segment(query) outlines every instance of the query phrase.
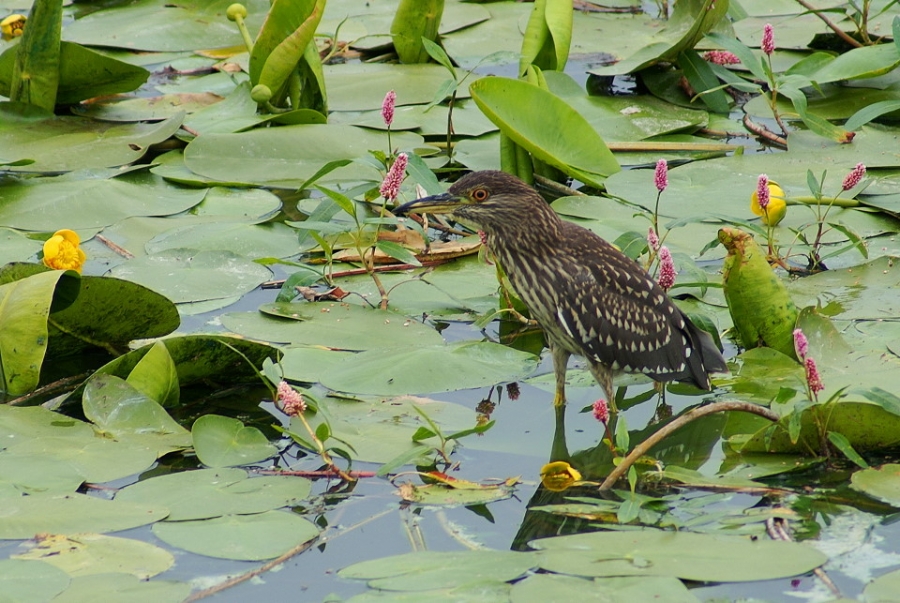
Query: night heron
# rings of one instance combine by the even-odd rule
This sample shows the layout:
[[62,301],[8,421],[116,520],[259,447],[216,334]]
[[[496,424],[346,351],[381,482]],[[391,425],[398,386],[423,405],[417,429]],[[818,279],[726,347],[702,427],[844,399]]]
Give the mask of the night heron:
[[484,232],[488,248],[495,254],[514,288],[544,332],[552,355],[556,382],[555,405],[565,404],[565,380],[569,356],[573,354],[585,357],[592,374],[603,389],[611,408],[615,408],[613,377],[619,373],[643,373],[658,381],[682,381],[710,391],[709,373],[727,371],[726,363],[709,334],[696,327],[640,265],[587,229],[561,219],[536,191],[514,176],[498,171],[479,171],[462,177],[444,193],[415,200],[397,208],[395,214],[421,213],[444,214]]

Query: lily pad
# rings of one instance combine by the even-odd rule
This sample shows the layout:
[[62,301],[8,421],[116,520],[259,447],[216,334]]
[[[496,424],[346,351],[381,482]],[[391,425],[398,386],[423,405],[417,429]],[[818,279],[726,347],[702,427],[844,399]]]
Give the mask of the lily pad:
[[13,559],[2,559],[0,563],[0,590],[8,601],[16,603],[41,603],[48,602],[61,592],[66,589],[70,582],[70,577],[63,571],[50,565],[46,564]]
[[[242,182],[296,189],[330,161],[367,158],[370,150],[386,148],[387,138],[383,133],[347,125],[311,124],[278,127],[233,134],[209,134],[197,137],[184,151],[185,167],[200,175],[224,182]],[[379,183],[383,176],[367,162],[339,168],[329,173],[325,179],[330,182],[367,180]],[[401,133],[392,134],[391,141],[395,147],[406,150],[424,146],[422,139],[413,133]]]
[[305,478],[282,476],[265,476],[249,479],[246,470],[222,468],[179,472],[145,479],[123,489],[116,496],[116,500],[148,503],[167,507],[171,511],[166,521],[178,521],[204,519],[223,516],[259,513],[295,504],[308,496],[311,490],[311,482]]
[[113,276],[138,283],[157,291],[177,303],[195,302],[229,298],[237,294],[249,292],[273,276],[270,270],[242,256],[230,251],[201,251],[181,248],[164,250],[157,254],[135,258],[113,268],[110,272]]
[[[462,342],[448,345],[408,348],[376,349],[328,361],[320,367],[319,380],[325,386],[337,391],[384,395],[419,394],[492,386],[498,383],[513,382],[524,378],[536,369],[539,360],[535,355],[490,342]],[[434,367],[440,367],[440,371],[434,371]]]
[[191,446],[191,435],[169,415],[162,406],[126,381],[113,375],[99,374],[91,378],[85,387],[83,395],[83,407],[86,417],[90,420],[105,434],[133,444],[140,444],[153,449],[161,456],[175,450],[185,449]]
[[[415,405],[440,427],[446,435],[474,427],[476,423],[475,413],[462,405],[420,398],[403,397],[399,398],[355,401],[338,398],[327,398],[319,407],[319,413],[308,418],[310,425],[315,429],[327,419],[332,435],[337,439],[351,446],[350,454],[354,460],[378,463],[387,463],[401,457],[412,463],[430,451],[429,447],[412,439],[421,427],[430,428],[421,415],[411,407]],[[291,431],[304,436],[307,432],[299,419],[291,420]],[[438,439],[434,437],[424,440],[424,444],[439,445]],[[451,451],[454,443],[447,445]]]
[[825,563],[827,556],[813,548],[802,544],[780,541],[752,541],[747,538],[679,532],[645,530],[624,532],[596,532],[536,540],[529,543],[543,552],[539,565],[546,570],[582,576],[673,576],[683,579],[707,582],[728,582],[769,580],[803,574]]
[[6,187],[4,191],[4,202],[0,208],[0,220],[5,225],[21,229],[52,232],[61,228],[77,229],[109,226],[125,218],[135,216],[161,216],[182,212],[200,203],[206,191],[177,188],[167,184],[160,178],[150,175],[110,179],[97,179],[66,181],[46,181],[35,179]]
[[665,601],[669,603],[698,603],[699,601],[681,581],[673,577],[659,576],[624,577],[587,579],[571,576],[555,574],[534,574],[515,584],[510,594],[510,600],[514,603],[542,603],[548,601],[577,601],[585,603],[629,603],[637,601]]
[[0,526],[0,539],[28,539],[39,533],[72,534],[87,532],[114,532],[149,524],[163,519],[169,512],[165,507],[126,502],[118,502],[81,494],[61,495],[37,495],[4,499],[4,521]]
[[458,588],[468,584],[512,581],[520,577],[538,563],[535,553],[483,550],[452,552],[422,551],[361,562],[340,570],[338,575],[344,578],[367,580],[370,588],[400,592],[421,591],[442,588]]
[[274,456],[277,452],[277,448],[271,444],[263,433],[257,428],[244,426],[239,420],[217,415],[209,414],[202,416],[195,421],[191,431],[194,447],[200,461],[210,467],[224,467],[251,464]]
[[153,526],[153,534],[168,544],[197,554],[219,558],[252,561],[272,559],[319,536],[319,530],[315,524],[293,513],[278,511],[269,511],[264,513],[249,515],[233,515],[198,521],[160,522]]
[[72,577],[109,573],[128,573],[145,580],[170,568],[174,563],[173,555],[163,549],[142,541],[98,534],[84,533],[67,536],[59,535],[40,536],[27,552],[12,556],[18,559],[42,561],[59,568]]
[[[287,318],[275,318],[259,313],[249,312],[224,314],[221,321],[225,328],[244,336],[280,343],[315,345],[347,350],[361,350],[391,347],[431,345],[443,341],[439,333],[418,321],[393,312],[370,309],[348,304],[320,302],[292,304],[286,307],[296,307],[295,313],[305,319],[300,321]],[[280,305],[279,315],[285,315],[284,305]]]
[[191,590],[190,583],[159,580],[146,581],[129,574],[109,573],[90,575],[74,578],[68,588],[54,599],[54,603],[91,603],[96,600],[98,592],[111,598],[132,603],[180,603],[187,598]]
[[[0,148],[11,155],[33,159],[34,163],[17,167],[12,165],[5,168],[14,171],[37,172],[62,172],[82,169],[112,167],[129,164],[143,157],[151,145],[164,141],[175,133],[181,125],[183,114],[178,114],[162,122],[153,124],[100,124],[73,117],[59,116],[44,119],[22,118],[11,112],[7,107],[0,105]],[[127,200],[128,196],[120,196],[119,201]]]
[[851,487],[894,506],[900,506],[900,464],[886,464],[879,467],[865,469],[854,473],[851,477]]

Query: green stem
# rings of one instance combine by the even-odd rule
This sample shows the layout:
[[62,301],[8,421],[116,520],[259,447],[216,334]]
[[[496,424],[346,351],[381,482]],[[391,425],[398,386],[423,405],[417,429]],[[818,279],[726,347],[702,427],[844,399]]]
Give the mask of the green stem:
[[235,20],[245,44],[249,53],[252,53],[254,45],[253,41],[245,24],[242,16],[238,15]]
[[836,197],[821,197],[817,198],[813,196],[802,196],[796,197],[792,196],[790,199],[790,204],[800,204],[822,206],[820,205],[848,208],[859,207],[862,205],[858,199],[844,199]]

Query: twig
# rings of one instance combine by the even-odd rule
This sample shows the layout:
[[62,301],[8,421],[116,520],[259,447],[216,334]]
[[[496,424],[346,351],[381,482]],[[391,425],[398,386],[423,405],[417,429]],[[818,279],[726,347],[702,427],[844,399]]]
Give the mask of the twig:
[[[330,470],[312,470],[308,471],[298,470],[273,470],[257,469],[252,471],[254,474],[265,475],[293,476],[314,478],[323,477],[341,477],[336,471]],[[350,471],[344,472],[354,478],[369,478],[376,477],[376,472],[372,471]]]
[[185,603],[189,603],[213,595],[251,579],[283,563],[292,557],[301,553],[309,548],[320,539],[314,538],[313,539],[301,544],[278,557],[251,571],[236,576],[216,585],[197,592],[185,599]]
[[635,447],[607,477],[599,487],[600,491],[609,490],[628,470],[635,462],[646,454],[648,450],[678,429],[697,419],[710,414],[727,411],[741,411],[748,412],[762,416],[774,422],[778,421],[780,417],[772,411],[756,404],[736,401],[719,402],[699,407],[679,417],[659,430]]
[[542,176],[534,173],[534,181],[541,187],[563,196],[584,196],[586,194]]
[[848,44],[856,48],[864,47],[861,43],[851,37],[844,32],[826,16],[821,11],[804,0],[797,0],[797,2],[820,19],[841,39]]
[[[14,406],[24,404],[32,399],[43,395],[48,392],[56,390],[69,389],[68,386],[76,382],[83,381],[93,373],[89,371],[81,374],[67,377],[58,380],[47,384],[31,392],[10,400],[6,404],[10,406]],[[77,386],[68,390],[73,391]]]
[[745,114],[743,120],[744,126],[751,132],[773,144],[786,148],[788,147],[787,139],[774,133],[764,126],[756,123],[751,120],[749,116]]
[[135,257],[132,253],[113,242],[102,235],[98,234],[93,237],[102,243],[116,253],[127,259],[132,259]]
[[[793,539],[784,527],[785,521],[783,518],[777,518],[769,517],[765,523],[767,532],[773,540],[779,540],[793,543]],[[843,597],[839,589],[820,566],[812,571],[829,589],[838,598]]]

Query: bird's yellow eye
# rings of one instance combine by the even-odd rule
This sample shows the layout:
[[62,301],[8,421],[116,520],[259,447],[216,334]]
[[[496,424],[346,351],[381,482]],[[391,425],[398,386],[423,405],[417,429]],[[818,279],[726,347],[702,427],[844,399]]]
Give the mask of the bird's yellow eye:
[[475,188],[471,194],[471,198],[476,201],[481,202],[487,199],[489,195],[489,193],[486,189],[482,188]]

